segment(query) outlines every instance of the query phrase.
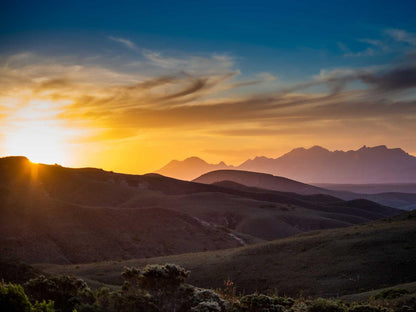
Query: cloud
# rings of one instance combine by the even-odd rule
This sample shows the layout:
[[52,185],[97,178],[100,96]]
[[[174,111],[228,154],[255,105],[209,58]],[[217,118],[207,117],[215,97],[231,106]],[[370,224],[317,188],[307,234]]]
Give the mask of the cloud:
[[386,34],[394,40],[398,42],[403,42],[413,46],[416,46],[416,34],[407,32],[408,31],[397,29],[387,29],[385,32]]
[[386,43],[381,40],[373,39],[358,39],[359,42],[362,42],[368,44],[385,52],[390,52],[391,49],[390,48]]
[[[34,55],[21,57],[13,56],[4,59],[0,71],[0,103],[5,103],[14,97],[38,97],[45,100],[61,101],[57,110],[59,118],[69,124],[75,124],[94,130],[86,141],[116,139],[124,139],[135,136],[142,131],[156,131],[170,129],[174,131],[201,132],[231,137],[293,135],[323,132],[324,125],[351,124],[351,120],[359,120],[367,127],[385,122],[400,127],[405,125],[410,128],[409,123],[403,122],[416,114],[416,101],[414,96],[408,94],[416,85],[416,64],[410,57],[404,63],[367,68],[342,68],[329,71],[324,70],[318,75],[309,80],[266,92],[260,87],[263,82],[272,83],[276,77],[265,72],[242,80],[233,60],[227,56],[212,55],[208,56],[167,57],[149,52],[140,66],[124,71],[119,68],[107,68],[103,65],[72,62],[50,59],[46,60]],[[14,107],[0,104],[0,115],[7,116]],[[250,93],[235,92],[235,88],[250,86]],[[320,87],[320,92],[312,92],[311,87]],[[406,100],[400,97],[403,93],[408,96]]]
[[147,50],[142,51],[143,56],[148,63],[148,64],[168,72],[177,72],[179,71],[188,73],[195,76],[204,75],[216,75],[232,72],[239,73],[234,68],[235,65],[234,60],[231,56],[215,54],[208,56],[202,56],[184,55],[181,57],[172,57],[166,56],[159,52]]
[[378,73],[367,73],[358,75],[357,79],[358,78],[365,83],[373,87],[378,91],[386,92],[414,88],[416,87],[416,64],[410,66],[403,66],[391,69],[384,72]]
[[342,91],[347,84],[356,81],[362,82],[368,86],[368,91],[372,91],[387,93],[394,91],[402,91],[416,87],[416,62],[410,58],[404,63],[393,66],[389,66],[382,68],[352,69],[339,69],[328,72],[323,71],[316,78],[317,83],[326,83],[338,92]]
[[137,47],[134,42],[133,42],[130,40],[124,38],[109,36],[109,39],[122,44],[128,48],[133,50],[137,49]]

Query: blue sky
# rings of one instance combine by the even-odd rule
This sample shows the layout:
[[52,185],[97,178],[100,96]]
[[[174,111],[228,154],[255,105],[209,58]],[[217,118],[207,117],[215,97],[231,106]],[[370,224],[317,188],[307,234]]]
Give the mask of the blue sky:
[[342,66],[358,66],[376,64],[397,57],[396,53],[374,53],[371,57],[364,55],[360,57],[353,55],[375,47],[364,40],[384,40],[386,29],[400,29],[411,33],[416,32],[414,18],[416,1],[212,1],[206,2],[192,1],[4,1],[1,17],[0,39],[3,43],[0,50],[8,53],[23,50],[38,50],[44,53],[75,53],[79,54],[102,53],[115,48],[112,42],[107,41],[108,36],[127,38],[142,48],[193,54],[214,53],[227,53],[237,58],[245,72],[267,71],[293,78],[314,74],[322,68]]
[[[321,145],[330,149],[349,149],[384,144],[416,154],[416,21],[416,1],[91,1],[7,1],[2,2],[0,16],[0,154],[24,153],[13,138],[24,137],[25,131],[33,133],[48,120],[62,136],[52,140],[79,152],[65,164],[79,166],[90,165],[128,172],[157,169],[173,158],[180,159],[196,155],[213,162],[224,160],[236,164],[248,158],[262,155],[276,157],[295,147]],[[117,160],[117,154],[134,151],[141,155],[140,165]]]

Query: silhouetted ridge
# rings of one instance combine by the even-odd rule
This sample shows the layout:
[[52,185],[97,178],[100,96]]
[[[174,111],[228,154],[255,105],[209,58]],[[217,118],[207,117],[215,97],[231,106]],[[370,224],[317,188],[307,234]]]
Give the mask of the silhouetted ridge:
[[308,149],[301,147],[293,150],[277,158],[271,158],[260,156],[245,161],[236,167],[228,166],[222,162],[218,164],[209,164],[197,165],[193,162],[184,161],[180,162],[175,162],[175,166],[169,165],[156,172],[165,175],[182,179],[194,179],[207,172],[222,169],[233,169],[267,173],[309,183],[341,183],[348,184],[391,183],[409,183],[416,182],[416,158],[399,148],[390,149],[383,145],[372,147],[364,146],[357,150],[343,151],[336,150],[332,152],[320,146],[316,145]]
[[272,190],[282,192],[290,192],[305,195],[311,195],[324,194],[347,200],[351,200],[358,199],[363,200],[372,201],[382,205],[406,210],[410,210],[416,208],[416,194],[409,193],[391,192],[371,194],[363,194],[340,190],[333,190],[303,183],[278,176],[274,176],[270,174],[237,170],[217,170],[205,174],[194,180],[195,182],[218,185],[241,190],[247,190],[247,188],[256,188],[257,190],[250,189],[256,192],[263,190]]

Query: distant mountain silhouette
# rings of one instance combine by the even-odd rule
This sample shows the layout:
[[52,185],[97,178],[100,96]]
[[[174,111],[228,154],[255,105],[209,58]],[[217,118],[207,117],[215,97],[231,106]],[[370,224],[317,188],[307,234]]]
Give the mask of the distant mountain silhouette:
[[203,160],[197,157],[191,157],[182,161],[174,160],[170,162],[165,166],[157,171],[155,172],[165,176],[183,180],[191,180],[197,177],[206,172],[222,169],[233,168],[233,166],[229,166],[222,162],[215,164],[209,164]]
[[[373,147],[363,147],[355,151],[336,151],[332,152],[319,146],[315,146],[308,149],[302,148],[297,148],[278,158],[257,157],[246,161],[234,168],[223,163],[216,165],[210,165],[201,160],[204,165],[199,166],[194,162],[192,168],[187,161],[175,162],[174,166],[167,165],[157,172],[165,175],[185,179],[195,178],[209,171],[221,169],[233,169],[267,173],[280,176],[307,183],[342,183],[347,184],[390,183],[407,183],[416,182],[416,158],[399,148],[389,149],[385,145]],[[179,176],[180,172],[187,173]]]

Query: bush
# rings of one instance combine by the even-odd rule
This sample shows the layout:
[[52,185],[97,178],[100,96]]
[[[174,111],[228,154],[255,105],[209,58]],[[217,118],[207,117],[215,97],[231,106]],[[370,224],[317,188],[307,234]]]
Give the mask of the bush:
[[159,311],[155,305],[153,298],[148,293],[138,289],[134,292],[132,288],[127,292],[123,291],[115,292],[110,291],[110,289],[106,288],[101,288],[96,292],[95,297],[95,305],[82,305],[78,308],[78,312],[128,312],[132,311],[145,312],[154,312]]
[[283,306],[279,304],[279,300],[275,299],[275,298],[260,294],[254,294],[245,296],[240,299],[240,310],[246,312],[283,312]]
[[295,302],[295,300],[289,297],[284,297],[274,296],[273,298],[275,303],[281,305],[285,307],[291,307]]
[[21,285],[13,284],[8,284],[0,283],[0,311],[15,312],[54,312],[54,305],[53,301],[44,301],[40,302],[36,301],[34,305],[31,304]]
[[189,276],[189,272],[177,265],[173,264],[167,264],[163,265],[148,265],[141,271],[136,268],[126,268],[122,275],[124,282],[122,289],[122,295],[124,299],[129,296],[139,296],[148,295],[148,303],[151,297],[152,304],[161,311],[189,311],[193,303],[194,287],[185,285],[184,281]]
[[0,311],[17,312],[31,312],[31,304],[28,298],[25,293],[23,288],[21,285],[9,284],[0,283]]
[[[208,307],[211,309],[219,309],[218,311],[224,311],[226,303],[215,291],[207,289],[198,288],[194,288],[193,299],[192,307],[193,306],[195,306],[196,311],[205,311],[202,309],[208,309]],[[211,311],[210,309],[206,311]],[[212,311],[216,311],[218,310],[212,310]]]
[[206,301],[208,302],[201,302],[196,306],[191,309],[192,312],[221,312],[222,310],[218,303],[216,302],[210,301]]
[[344,312],[345,308],[341,303],[321,298],[319,298],[309,303],[308,312]]
[[31,312],[53,312],[55,311],[54,306],[54,302],[50,300],[48,302],[44,301],[40,302],[36,301],[34,305],[33,304]]
[[139,283],[140,287],[147,290],[152,293],[153,292],[157,292],[161,290],[167,291],[168,290],[174,290],[178,288],[186,279],[189,275],[190,272],[179,266],[174,264],[166,264],[164,265],[149,265],[145,267],[141,274],[141,277]]
[[94,301],[94,297],[91,291],[83,280],[68,276],[56,276],[48,278],[42,275],[38,277],[30,280],[24,284],[24,288],[32,302],[47,300],[53,300],[57,309],[66,312],[72,312],[79,304],[92,304]]

